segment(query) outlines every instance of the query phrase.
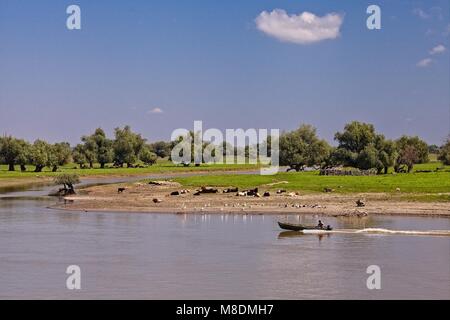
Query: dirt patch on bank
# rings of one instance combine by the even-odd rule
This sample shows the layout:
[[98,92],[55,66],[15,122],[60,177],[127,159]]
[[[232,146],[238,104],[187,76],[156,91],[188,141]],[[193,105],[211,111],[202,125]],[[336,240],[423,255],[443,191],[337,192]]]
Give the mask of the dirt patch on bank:
[[[252,214],[313,214],[333,216],[363,216],[371,214],[402,215],[416,215],[450,217],[450,202],[427,202],[409,201],[393,195],[382,193],[341,194],[337,193],[317,193],[311,194],[286,192],[278,194],[272,191],[269,196],[263,197],[265,190],[259,190],[260,197],[248,196],[236,196],[236,192],[230,193],[222,193],[224,188],[219,188],[217,193],[209,193],[194,195],[197,189],[185,189],[176,182],[168,181],[161,181],[151,184],[138,182],[134,183],[116,184],[91,187],[81,190],[78,195],[65,197],[65,204],[58,204],[55,208],[71,210],[90,211],[100,211],[178,213],[229,213]],[[365,207],[357,207],[356,200],[363,200]]]

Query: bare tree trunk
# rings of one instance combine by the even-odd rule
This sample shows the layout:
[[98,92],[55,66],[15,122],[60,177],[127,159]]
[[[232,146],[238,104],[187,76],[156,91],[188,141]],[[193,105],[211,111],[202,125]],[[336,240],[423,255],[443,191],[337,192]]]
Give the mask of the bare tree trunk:
[[74,191],[74,186],[72,184],[68,184],[68,194],[76,194],[75,189]]
[[24,172],[26,171],[26,166],[23,164],[21,164],[20,167],[21,171]]
[[15,171],[15,168],[14,163],[10,163],[9,166],[9,171]]

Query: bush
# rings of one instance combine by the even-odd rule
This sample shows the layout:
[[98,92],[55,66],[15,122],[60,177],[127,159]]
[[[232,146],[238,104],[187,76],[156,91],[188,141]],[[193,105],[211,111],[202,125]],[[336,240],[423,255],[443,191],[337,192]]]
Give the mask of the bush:
[[157,159],[157,155],[155,153],[151,152],[149,147],[148,146],[144,146],[139,155],[139,159],[143,162],[148,165],[152,165],[156,163]]
[[76,174],[63,174],[56,176],[54,179],[54,183],[58,185],[62,185],[65,187],[59,192],[65,194],[63,195],[70,194],[75,194],[74,185],[80,182],[79,176]]
[[450,165],[450,137],[449,137],[444,145],[441,147],[439,155],[438,160],[442,161],[444,165]]

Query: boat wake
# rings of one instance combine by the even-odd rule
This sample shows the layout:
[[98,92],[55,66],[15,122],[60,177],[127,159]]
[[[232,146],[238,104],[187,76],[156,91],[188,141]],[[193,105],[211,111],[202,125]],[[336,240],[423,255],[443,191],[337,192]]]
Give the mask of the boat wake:
[[367,228],[365,229],[357,230],[356,233],[380,234],[391,234],[412,235],[422,235],[443,236],[450,236],[450,230],[397,230],[393,230],[381,228]]
[[308,234],[340,233],[341,234],[367,234],[390,235],[395,235],[428,236],[446,236],[450,237],[450,230],[393,230],[381,228],[366,228],[362,229],[337,229],[329,231],[325,230],[303,230],[303,233]]

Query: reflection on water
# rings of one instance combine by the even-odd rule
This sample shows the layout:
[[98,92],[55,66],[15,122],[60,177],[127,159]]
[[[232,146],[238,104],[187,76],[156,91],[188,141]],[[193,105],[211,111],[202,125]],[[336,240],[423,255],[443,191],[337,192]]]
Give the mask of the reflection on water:
[[[310,236],[312,235],[300,232],[294,231],[283,231],[278,234],[278,239],[291,238],[312,237]],[[325,237],[328,238],[332,235],[330,234],[316,234],[317,239],[320,241]]]
[[[46,209],[56,199],[48,198],[38,201],[31,198],[3,198],[0,202],[0,298],[58,298],[69,299],[132,298],[155,299],[169,298],[184,299],[254,299],[275,298],[279,299],[350,298],[387,298],[450,299],[450,237],[439,237],[367,234],[344,234],[304,235],[280,230],[275,216],[137,214],[117,213],[91,213],[69,212]],[[450,229],[450,219],[373,216],[365,219],[335,218],[320,218],[326,223],[340,229],[381,228],[396,230],[427,230]],[[69,291],[65,287],[67,265],[78,264],[82,271],[82,291]],[[382,274],[382,290],[371,290],[366,289],[366,268],[373,264],[380,266]],[[315,223],[319,217],[289,217],[290,222]]]
[[[47,196],[51,192],[56,191],[60,188],[50,181],[47,182],[25,185],[12,186],[4,187],[0,187],[0,199],[7,197],[7,198],[16,197],[32,197]],[[140,180],[145,177],[123,177],[121,178],[97,178],[84,179],[75,187],[79,188],[92,186],[103,185],[113,183],[131,182]]]

